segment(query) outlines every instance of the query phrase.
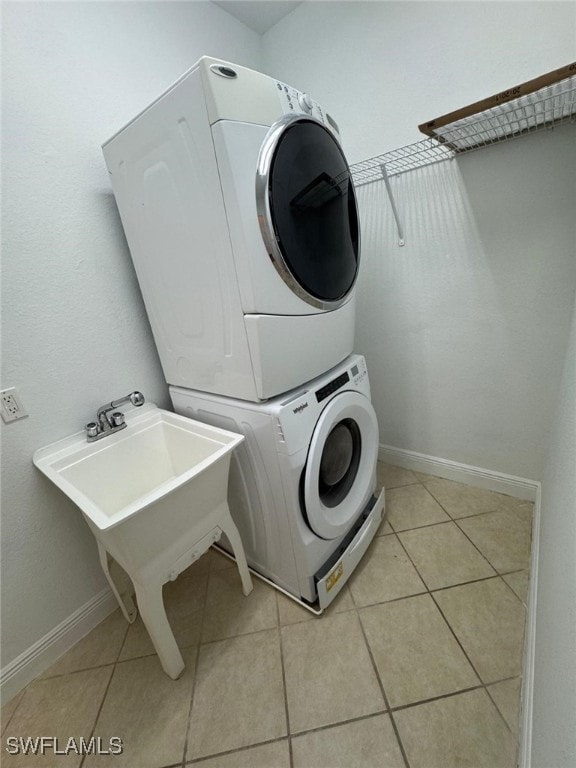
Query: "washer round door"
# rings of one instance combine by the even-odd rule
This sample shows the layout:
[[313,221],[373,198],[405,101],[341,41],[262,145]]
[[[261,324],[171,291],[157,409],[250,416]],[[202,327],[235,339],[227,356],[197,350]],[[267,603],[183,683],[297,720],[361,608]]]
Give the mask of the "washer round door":
[[316,534],[325,539],[334,539],[344,534],[360,511],[372,490],[374,471],[378,450],[378,426],[375,412],[367,397],[355,391],[346,391],[334,397],[323,411],[314,430],[308,453],[308,458],[304,473],[304,504],[309,525]]
[[269,255],[278,273],[294,293],[310,305],[327,310],[336,308],[347,300],[356,280],[359,258],[359,230],[356,200],[349,167],[335,135],[319,121],[308,116],[285,116],[272,126],[261,148],[256,177],[256,197],[259,225]]

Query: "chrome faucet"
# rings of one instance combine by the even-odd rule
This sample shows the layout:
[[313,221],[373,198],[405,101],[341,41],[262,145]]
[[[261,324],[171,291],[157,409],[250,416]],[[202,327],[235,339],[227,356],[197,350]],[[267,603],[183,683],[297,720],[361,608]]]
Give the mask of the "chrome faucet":
[[123,404],[128,402],[137,407],[143,405],[145,401],[144,395],[140,391],[135,391],[120,399],[105,404],[98,409],[96,421],[86,424],[87,440],[92,442],[125,428],[126,424],[124,414],[116,409]]

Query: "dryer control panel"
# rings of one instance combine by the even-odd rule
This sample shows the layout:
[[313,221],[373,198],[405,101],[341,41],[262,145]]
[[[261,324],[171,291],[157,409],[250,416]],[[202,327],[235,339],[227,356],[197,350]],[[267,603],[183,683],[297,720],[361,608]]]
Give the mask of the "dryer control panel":
[[276,81],[276,86],[280,100],[282,110],[284,114],[299,114],[308,115],[315,118],[328,126],[337,134],[339,134],[338,126],[328,113],[325,113],[322,107],[307,94],[300,91],[280,81]]

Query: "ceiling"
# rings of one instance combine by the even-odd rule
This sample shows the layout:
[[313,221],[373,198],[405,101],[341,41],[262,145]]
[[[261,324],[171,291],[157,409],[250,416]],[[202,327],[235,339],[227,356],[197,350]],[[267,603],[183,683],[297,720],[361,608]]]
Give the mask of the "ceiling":
[[292,2],[281,0],[211,0],[217,5],[253,30],[260,34],[264,34],[279,21],[295,9],[302,2]]

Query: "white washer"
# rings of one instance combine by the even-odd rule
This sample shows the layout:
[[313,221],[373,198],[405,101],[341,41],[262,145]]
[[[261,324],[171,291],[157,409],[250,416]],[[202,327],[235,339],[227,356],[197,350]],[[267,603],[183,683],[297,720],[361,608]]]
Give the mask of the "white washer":
[[267,399],[297,386],[331,368],[352,352],[354,335],[354,290],[359,258],[359,225],[353,185],[334,120],[309,96],[263,74],[219,60],[205,57],[102,147],[165,375],[169,384],[255,401]]
[[250,567],[296,598],[323,609],[334,599],[357,565],[381,523],[384,503],[384,489],[375,497],[375,471],[378,448],[378,427],[375,413],[370,401],[370,387],[364,358],[354,354],[344,362],[302,387],[263,403],[252,403],[170,387],[175,412],[246,435],[245,440],[232,459],[228,504],[240,532]]

